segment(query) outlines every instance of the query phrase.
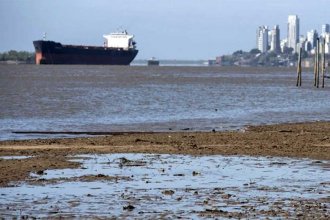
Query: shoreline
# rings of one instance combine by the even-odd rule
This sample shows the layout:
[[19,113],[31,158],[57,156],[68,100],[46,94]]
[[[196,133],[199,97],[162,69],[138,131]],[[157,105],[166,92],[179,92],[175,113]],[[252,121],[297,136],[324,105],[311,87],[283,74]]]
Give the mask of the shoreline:
[[0,175],[0,186],[6,186],[13,181],[24,181],[31,173],[51,169],[57,169],[79,167],[81,164],[68,161],[67,156],[82,154],[127,153],[181,154],[190,155],[236,155],[278,157],[307,158],[317,160],[330,160],[330,122],[309,122],[307,123],[281,124],[273,125],[251,126],[245,130],[237,131],[201,132],[181,131],[183,132],[121,132],[114,135],[89,137],[21,140],[0,141],[0,156],[33,156],[27,159],[9,160],[0,159],[0,168],[2,171]]

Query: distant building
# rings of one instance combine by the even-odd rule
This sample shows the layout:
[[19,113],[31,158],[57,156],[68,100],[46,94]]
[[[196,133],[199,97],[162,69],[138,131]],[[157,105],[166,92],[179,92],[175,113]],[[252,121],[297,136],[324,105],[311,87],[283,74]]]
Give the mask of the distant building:
[[297,50],[297,43],[299,43],[299,28],[300,30],[299,23],[299,19],[297,15],[289,15],[288,18],[288,38],[287,36],[288,42],[288,46],[289,48],[293,48],[295,53]]
[[216,59],[216,61],[215,61],[217,65],[222,65],[222,57],[221,56],[217,56]]
[[[297,48],[299,49],[301,47],[303,51],[307,51],[306,49],[308,48],[307,43],[307,38],[305,36],[301,35],[299,39],[299,43],[296,45],[298,45]],[[299,51],[300,50],[296,51],[299,52]]]
[[217,61],[213,59],[210,59],[204,62],[204,64],[206,64],[208,66],[213,66],[217,64]]
[[325,41],[325,52],[326,54],[330,54],[330,33],[325,33],[324,37]]
[[308,41],[312,44],[313,48],[316,47],[317,42],[318,34],[316,30],[312,30],[308,32],[307,33],[307,41]]
[[304,50],[308,52],[311,52],[312,48],[312,44],[308,41],[306,41],[305,45]]
[[330,25],[329,24],[325,24],[323,25],[322,26],[322,33],[321,31],[322,37],[324,37],[326,33],[330,33]]
[[286,38],[284,40],[283,38],[280,42],[281,53],[282,52],[284,52],[287,47],[288,49],[287,42],[288,42]]
[[306,68],[310,68],[313,67],[314,63],[314,60],[309,58],[306,59],[306,58],[302,60],[302,67]]
[[308,32],[307,33],[306,51],[314,53],[313,52],[316,47],[317,43],[317,38],[319,37],[317,32],[316,30],[312,30]]
[[271,49],[269,50],[276,52],[274,53],[279,53],[281,52],[280,37],[280,30],[278,25],[275,25],[271,32],[271,43],[270,47]]
[[269,29],[268,32],[268,49],[269,51],[271,47],[272,35],[272,30]]
[[265,52],[267,52],[268,48],[268,27],[266,26],[260,26],[257,31],[257,49],[264,53]]

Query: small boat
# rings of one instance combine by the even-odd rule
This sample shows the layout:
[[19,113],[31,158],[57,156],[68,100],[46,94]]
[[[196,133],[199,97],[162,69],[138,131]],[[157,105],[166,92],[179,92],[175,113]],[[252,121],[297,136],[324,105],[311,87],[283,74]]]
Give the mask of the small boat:
[[159,66],[159,59],[158,61],[155,57],[151,57],[153,58],[149,59],[147,65],[150,66]]

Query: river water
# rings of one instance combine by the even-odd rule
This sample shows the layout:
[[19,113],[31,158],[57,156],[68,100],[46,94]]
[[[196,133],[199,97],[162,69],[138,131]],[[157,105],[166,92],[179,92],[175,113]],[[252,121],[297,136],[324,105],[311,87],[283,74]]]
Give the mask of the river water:
[[313,88],[313,75],[311,71],[303,73],[303,85],[300,89],[295,86],[296,74],[294,69],[280,68],[245,68],[203,67],[158,67],[136,66],[56,66],[18,65],[0,65],[0,140],[37,138],[44,137],[58,137],[66,135],[56,135],[15,134],[14,131],[100,131],[104,132],[121,131],[168,131],[191,130],[195,131],[226,130],[239,129],[247,125],[253,125],[324,120],[330,120],[330,104],[329,100],[330,90],[329,80],[326,79],[326,88],[320,89]]

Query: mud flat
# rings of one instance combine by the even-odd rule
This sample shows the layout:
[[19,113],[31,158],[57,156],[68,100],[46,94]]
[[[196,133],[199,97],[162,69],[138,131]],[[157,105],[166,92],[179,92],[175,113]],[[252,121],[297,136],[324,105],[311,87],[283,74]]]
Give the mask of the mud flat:
[[281,217],[295,217],[327,219],[330,213],[329,207],[330,203],[330,165],[329,161],[318,161],[306,159],[296,159],[273,157],[228,156],[215,155],[211,156],[195,156],[172,154],[87,154],[67,157],[69,161],[82,163],[80,167],[75,169],[51,169],[33,173],[23,182],[17,182],[10,187],[1,188],[0,201],[0,212],[3,217],[36,218],[85,218],[89,217],[102,218],[188,218],[256,218]]
[[47,139],[0,142],[0,185],[0,216],[11,217],[41,217],[66,218],[92,216],[102,218],[134,217],[139,218],[145,217],[150,218],[160,217],[169,218],[212,218],[216,217],[231,218],[254,218],[283,217],[328,219],[330,215],[330,122],[309,123],[250,127],[239,131],[227,132],[189,132],[149,133],[123,133],[114,135],[67,139]]

